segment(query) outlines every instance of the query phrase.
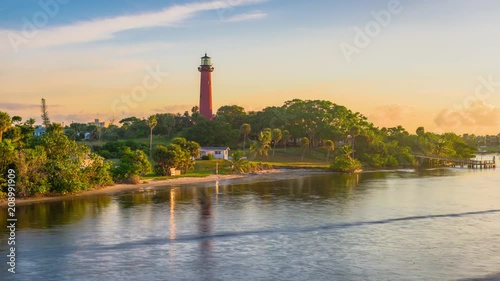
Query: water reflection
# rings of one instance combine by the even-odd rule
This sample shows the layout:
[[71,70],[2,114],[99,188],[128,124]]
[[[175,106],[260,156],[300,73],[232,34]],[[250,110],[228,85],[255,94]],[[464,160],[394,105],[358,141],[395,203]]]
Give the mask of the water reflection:
[[[362,192],[367,188],[372,188],[371,182],[376,181],[385,182],[390,178],[412,178],[431,177],[454,176],[465,171],[454,169],[444,169],[441,168],[400,172],[377,172],[349,175],[326,175],[306,176],[291,180],[252,183],[248,184],[233,184],[214,182],[214,186],[206,186],[202,188],[195,186],[184,186],[180,188],[161,187],[156,190],[146,188],[143,192],[126,193],[114,196],[102,195],[91,197],[78,197],[63,201],[45,202],[17,207],[18,223],[18,229],[31,228],[50,228],[57,225],[72,223],[88,216],[95,217],[104,209],[108,207],[114,197],[118,202],[120,209],[127,209],[142,205],[159,204],[170,204],[170,220],[173,224],[169,236],[175,240],[175,204],[191,202],[195,206],[207,200],[207,194],[215,194],[215,205],[226,196],[244,196],[250,194],[256,195],[262,203],[271,203],[277,199],[300,200],[317,200],[333,198],[347,201],[355,188]],[[7,212],[0,212],[0,227],[5,227],[6,217]],[[470,171],[470,173],[478,173],[481,171]]]
[[[19,238],[23,246],[19,251],[20,259],[19,268],[23,268],[23,280],[41,279],[46,280],[95,279],[106,275],[113,280],[135,279],[160,280],[167,275],[169,280],[421,280],[439,280],[448,280],[485,275],[498,270],[500,246],[499,202],[498,171],[472,171],[456,169],[435,169],[376,172],[351,175],[322,174],[291,179],[241,184],[225,182],[177,187],[159,187],[154,191],[76,198],[64,201],[19,206],[20,225]],[[6,221],[5,212],[0,212],[2,224]],[[6,248],[0,247],[0,254],[5,256]],[[5,239],[0,236],[0,243],[6,246]]]
[[[110,196],[96,196],[92,197],[74,198],[62,201],[46,202],[42,202],[33,204],[17,206],[16,209],[16,214],[18,221],[16,227],[19,230],[30,228],[40,228],[38,229],[51,228],[60,225],[68,224],[76,222],[86,218],[95,218],[105,209],[109,206],[112,200]],[[5,225],[7,212],[1,210],[0,215],[0,228],[5,229]]]
[[[199,207],[198,229],[198,233],[200,237],[210,236],[213,232],[212,200],[213,191],[208,188],[202,188],[195,191],[197,195]],[[212,239],[201,239],[199,247],[200,248],[199,263],[199,267],[202,271],[202,276],[207,280],[212,280],[212,271],[211,269],[213,266]]]
[[176,232],[175,215],[175,205],[176,195],[178,188],[173,188],[171,189],[170,190],[170,211],[169,230],[169,236],[170,240],[175,240],[176,236]]

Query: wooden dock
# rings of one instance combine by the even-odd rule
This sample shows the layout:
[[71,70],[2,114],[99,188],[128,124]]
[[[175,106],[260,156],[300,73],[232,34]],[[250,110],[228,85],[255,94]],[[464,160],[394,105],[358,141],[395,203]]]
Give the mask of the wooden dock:
[[437,156],[418,154],[412,154],[414,156],[422,161],[425,159],[434,160],[433,162],[438,166],[445,166],[466,168],[475,169],[483,169],[496,168],[496,160],[494,155],[493,160],[480,160],[464,158],[454,158],[442,156]]

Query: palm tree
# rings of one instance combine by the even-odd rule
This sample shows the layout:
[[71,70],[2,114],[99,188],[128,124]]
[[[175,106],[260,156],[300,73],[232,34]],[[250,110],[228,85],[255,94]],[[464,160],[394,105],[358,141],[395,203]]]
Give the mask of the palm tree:
[[26,120],[24,124],[29,127],[33,127],[36,121],[34,118],[28,118],[30,119]]
[[310,141],[307,137],[303,137],[300,142],[300,145],[303,150],[302,157],[301,156],[301,161],[303,161],[305,152],[309,147],[310,143]]
[[274,142],[273,154],[273,158],[274,160],[275,148],[276,150],[276,145],[282,138],[282,131],[280,129],[276,128],[277,129],[272,130],[271,137],[273,142]]
[[12,124],[16,125],[17,126],[21,125],[22,119],[22,117],[18,116],[13,116],[12,119]]
[[356,157],[354,156],[354,152],[355,154],[354,145],[355,137],[359,135],[360,133],[360,128],[357,126],[355,125],[350,128],[350,133],[352,137],[352,158]]
[[5,112],[1,112],[0,110],[0,142],[2,141],[2,137],[4,132],[5,132],[10,128],[11,124],[11,119],[9,115]]
[[283,130],[282,134],[283,136],[284,146],[285,152],[286,150],[287,142],[288,142],[291,136],[290,132],[287,130]]
[[243,152],[239,151],[234,151],[232,155],[232,159],[228,160],[224,160],[230,164],[231,171],[238,174],[243,173],[245,172],[248,166],[249,161],[243,158],[244,154]]
[[247,123],[245,123],[241,125],[240,129],[240,133],[244,135],[244,138],[243,151],[245,151],[246,143],[247,136],[251,133],[251,125]]
[[153,128],[156,127],[157,123],[158,123],[157,120],[156,115],[151,115],[147,120],[147,124],[150,129],[150,145],[149,156],[151,159],[152,151],[152,138]]
[[326,141],[324,146],[327,151],[327,162],[329,162],[330,158],[330,152],[334,150],[335,148],[334,142],[332,140],[328,140]]
[[255,158],[257,154],[262,156],[263,160],[267,159],[268,155],[268,151],[270,147],[271,137],[271,133],[268,131],[261,131],[258,135],[258,136],[257,140],[253,141],[250,147],[251,154],[252,154]]
[[343,146],[342,146],[341,150],[345,156],[349,157],[350,158],[352,157],[350,156],[353,152],[353,150],[351,146],[345,145]]

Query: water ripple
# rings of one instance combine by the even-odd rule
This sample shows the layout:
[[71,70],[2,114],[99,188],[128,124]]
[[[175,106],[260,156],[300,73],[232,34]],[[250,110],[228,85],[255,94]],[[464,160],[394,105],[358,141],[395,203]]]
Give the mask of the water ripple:
[[110,245],[91,245],[90,248],[86,246],[86,250],[106,249],[109,250],[138,247],[138,246],[151,245],[161,245],[174,243],[197,242],[195,241],[229,238],[246,236],[261,235],[286,234],[303,233],[319,231],[339,230],[343,229],[364,226],[390,224],[399,222],[446,218],[455,218],[480,215],[500,213],[500,209],[492,209],[494,210],[489,210],[469,212],[431,215],[413,216],[380,220],[370,221],[364,221],[345,223],[328,224],[318,226],[294,228],[280,229],[271,229],[255,230],[231,232],[224,232],[200,235],[188,235],[180,236],[173,240],[164,237],[158,238],[152,238]]

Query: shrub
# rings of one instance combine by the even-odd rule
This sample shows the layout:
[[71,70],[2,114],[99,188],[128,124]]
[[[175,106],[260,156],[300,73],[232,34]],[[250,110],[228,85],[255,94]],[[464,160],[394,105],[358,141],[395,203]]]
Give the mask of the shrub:
[[209,155],[203,155],[201,158],[201,160],[213,160],[215,159],[213,155],[211,154],[207,154]]
[[106,150],[102,150],[98,152],[99,155],[106,159],[110,159],[114,157],[113,156],[110,151]]
[[124,148],[123,155],[120,160],[120,164],[116,167],[112,169],[112,173],[115,181],[122,182],[134,182],[135,178],[140,176],[142,174],[147,173],[151,171],[151,165],[146,154],[140,150],[133,151],[129,148]]
[[348,155],[339,155],[331,162],[330,169],[331,169],[336,172],[347,173],[352,173],[356,171],[357,170],[361,169],[361,163],[357,160],[352,158]]

